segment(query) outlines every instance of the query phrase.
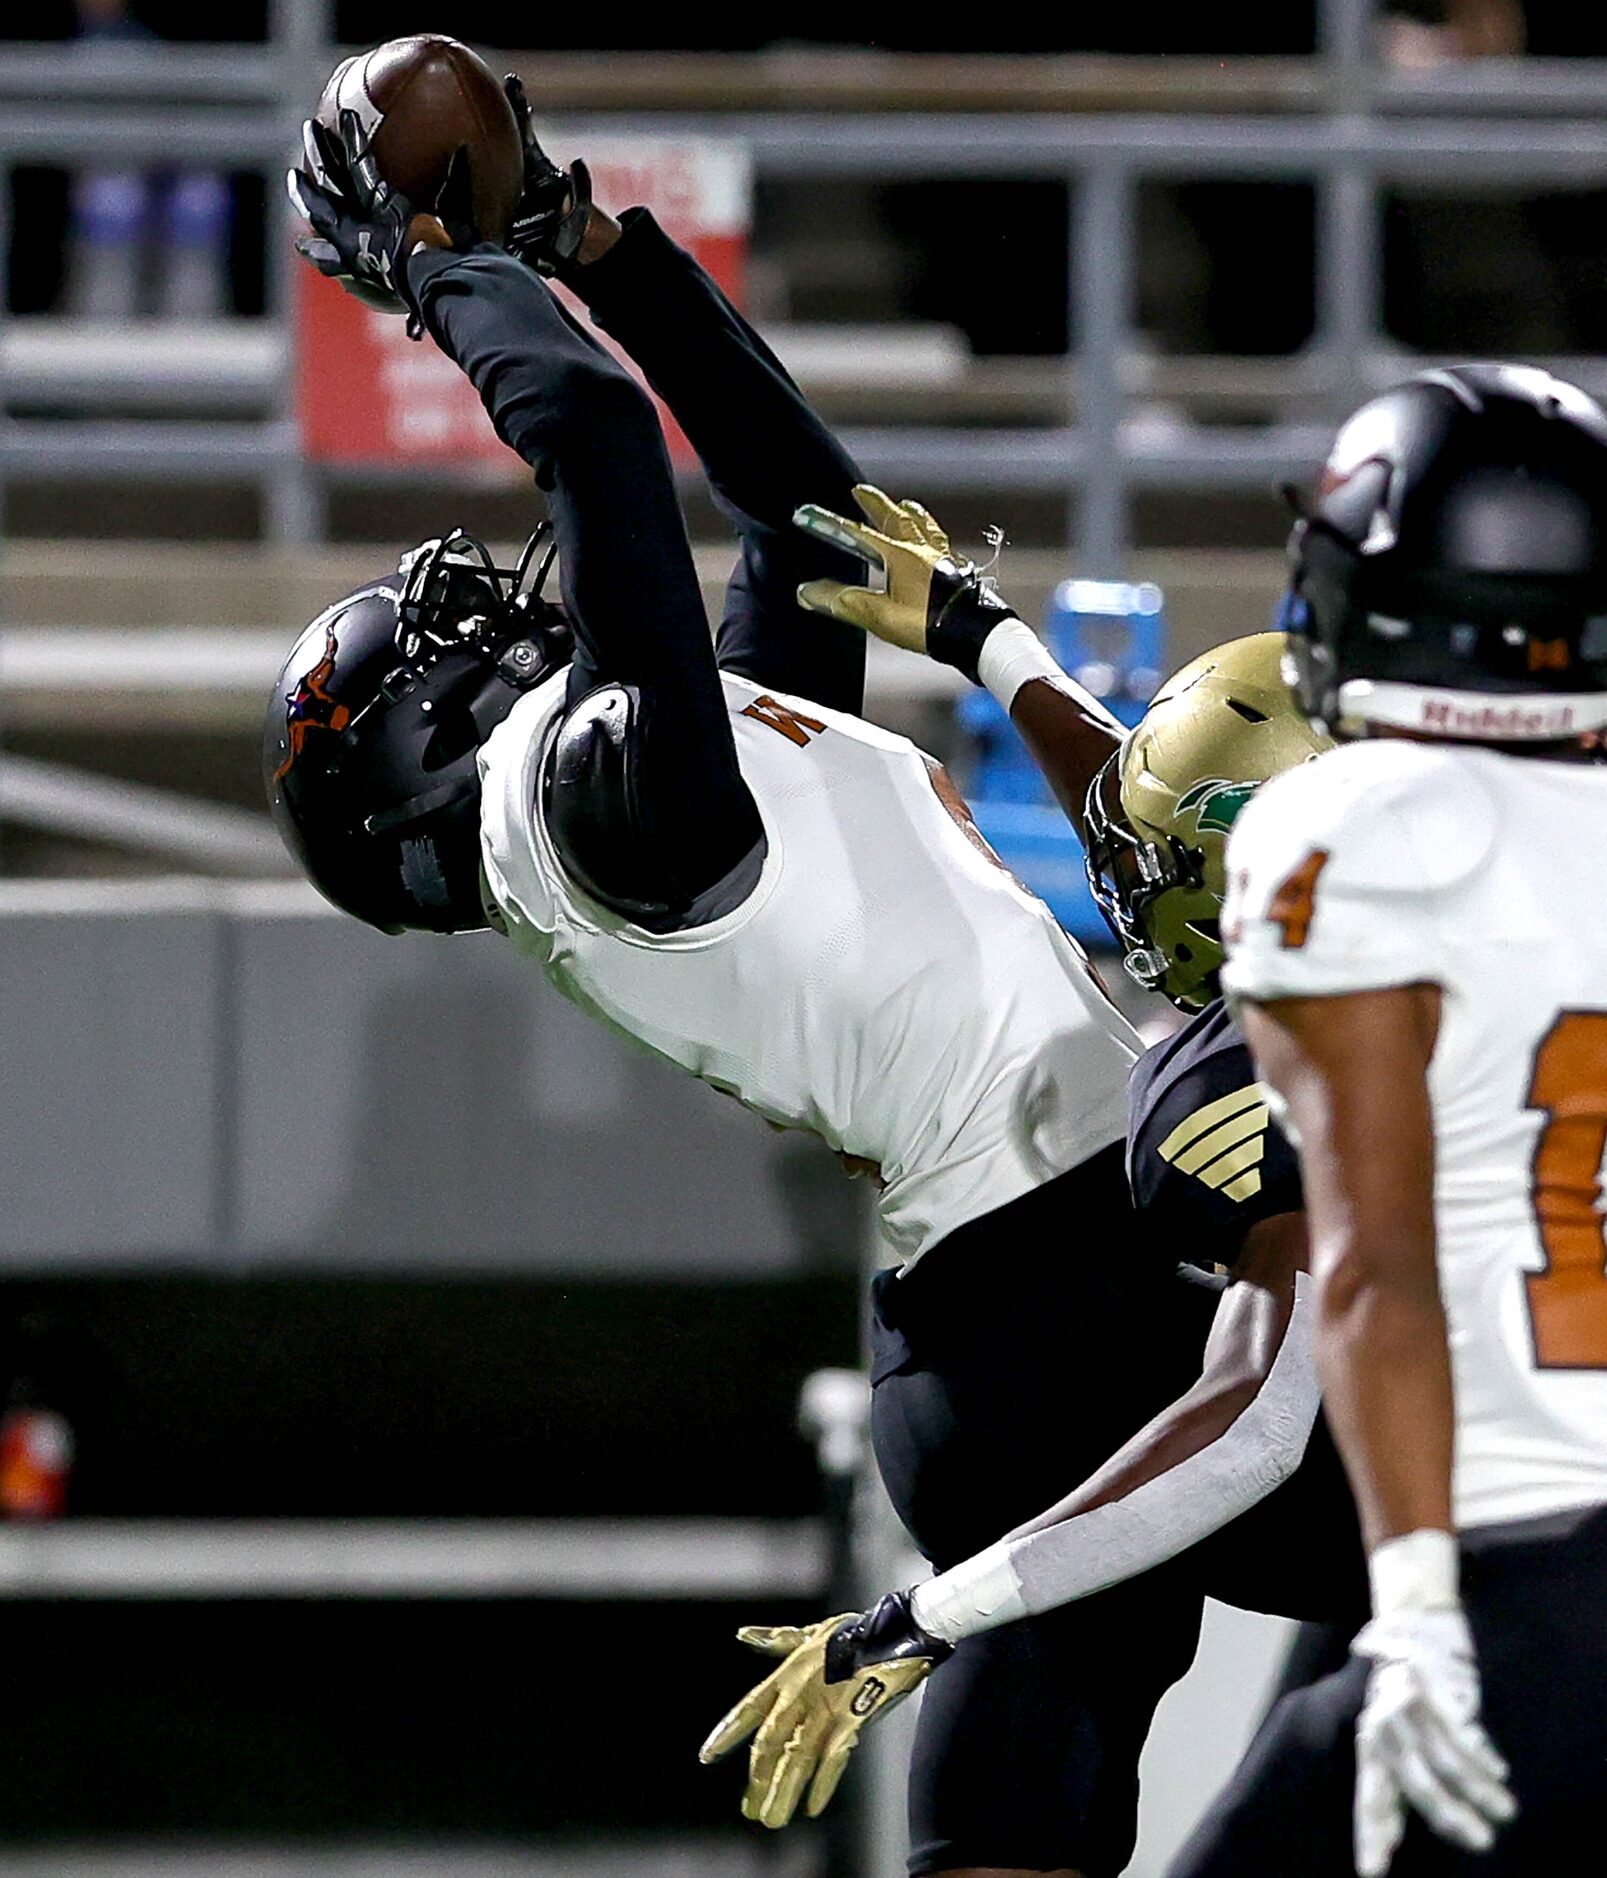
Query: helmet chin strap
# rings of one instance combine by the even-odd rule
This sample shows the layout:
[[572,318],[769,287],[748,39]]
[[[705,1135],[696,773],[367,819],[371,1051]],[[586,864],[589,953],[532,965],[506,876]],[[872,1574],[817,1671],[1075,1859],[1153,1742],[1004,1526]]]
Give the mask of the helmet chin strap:
[[471,793],[469,786],[459,781],[442,784],[367,817],[363,825],[365,832],[371,835],[382,834],[451,805]]
[[1497,694],[1382,680],[1352,679],[1337,688],[1337,733],[1352,736],[1372,726],[1385,726],[1425,737],[1471,742],[1564,742],[1607,727],[1607,692]]

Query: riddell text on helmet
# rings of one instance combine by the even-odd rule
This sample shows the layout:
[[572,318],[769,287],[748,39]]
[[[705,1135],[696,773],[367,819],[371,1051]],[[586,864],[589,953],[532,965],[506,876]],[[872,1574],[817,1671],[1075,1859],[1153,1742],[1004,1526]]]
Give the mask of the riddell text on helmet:
[[1571,703],[1557,702],[1539,706],[1517,702],[1502,705],[1486,704],[1474,707],[1446,697],[1429,695],[1421,701],[1421,728],[1447,735],[1503,739],[1561,739],[1577,733],[1576,713]]

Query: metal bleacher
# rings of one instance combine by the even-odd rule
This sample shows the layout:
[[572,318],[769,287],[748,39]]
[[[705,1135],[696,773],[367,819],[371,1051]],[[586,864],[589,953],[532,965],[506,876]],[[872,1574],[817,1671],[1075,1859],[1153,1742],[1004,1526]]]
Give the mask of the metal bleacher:
[[[668,59],[543,58],[531,81],[571,141],[628,116],[636,132],[733,138],[748,148],[760,179],[969,176],[1066,179],[1075,199],[1069,290],[1079,347],[1070,367],[977,365],[937,399],[954,421],[919,424],[878,414],[846,435],[871,474],[928,489],[1067,494],[1082,573],[1120,573],[1136,490],[1252,488],[1306,472],[1321,452],[1324,420],[1400,364],[1381,344],[1381,192],[1391,184],[1441,184],[1459,189],[1588,186],[1607,178],[1607,131],[1598,112],[1600,78],[1588,64],[1495,60],[1414,73],[1382,73],[1369,53],[1374,0],[1323,0],[1320,55],[1310,61],[906,60],[825,55]],[[0,478],[132,475],[182,484],[241,480],[261,490],[266,537],[298,542],[319,536],[327,475],[302,462],[291,414],[291,347],[285,312],[289,251],[273,215],[268,249],[269,317],[204,336],[150,330],[95,340],[31,319],[1,333]],[[262,171],[272,200],[300,116],[334,58],[326,0],[278,0],[267,47],[14,47],[0,53],[0,166],[175,158]],[[1134,338],[1134,190],[1148,177],[1312,180],[1318,197],[1317,334],[1297,361],[1146,361]],[[1210,407],[1216,419],[1167,432],[1129,422],[1135,402],[1154,395]],[[112,391],[122,415],[95,415]],[[1008,415],[987,422],[990,395]]]
[[[1013,549],[1007,571],[1012,594],[1031,613],[1063,573],[1119,577],[1128,571],[1136,502],[1147,495],[1252,495],[1310,472],[1339,411],[1407,365],[1383,332],[1382,231],[1387,190],[1401,186],[1467,193],[1587,187],[1607,179],[1601,71],[1589,62],[1486,60],[1419,71],[1389,71],[1372,55],[1376,0],[1321,0],[1317,56],[1304,59],[901,57],[863,50],[726,55],[511,55],[566,142],[608,129],[739,140],[761,184],[964,177],[1063,179],[1073,200],[1066,298],[1076,347],[1066,358],[973,357],[960,334],[942,326],[782,325],[771,335],[873,477],[940,498],[982,499],[1006,522],[1014,501],[1061,513],[1074,560],[1046,545]],[[0,186],[0,539],[7,491],[37,488],[66,503],[80,490],[153,490],[176,510],[238,490],[254,498],[257,544],[190,548],[41,540],[38,516],[0,559],[0,685],[8,724],[106,729],[156,707],[187,725],[244,730],[283,634],[374,555],[327,543],[332,499],[395,486],[449,490],[448,469],[312,465],[303,456],[296,427],[290,248],[278,183],[301,117],[335,59],[329,0],[275,0],[264,46],[12,45],[0,49],[0,185],[20,166],[187,160],[262,175],[269,203],[265,316],[178,327],[151,319],[98,328],[45,315],[5,316],[8,187]],[[1149,180],[1309,180],[1317,200],[1316,327],[1310,346],[1287,358],[1180,357],[1157,353],[1136,327],[1137,193]],[[1145,557],[1143,573],[1167,586],[1177,656],[1263,619],[1278,576],[1274,554],[1197,549]],[[9,767],[2,782],[8,813],[51,823],[54,783]],[[934,686],[912,660],[878,665],[877,694],[898,710]],[[1585,384],[1607,389],[1602,360],[1557,361]],[[725,573],[721,552],[701,555],[711,591]]]

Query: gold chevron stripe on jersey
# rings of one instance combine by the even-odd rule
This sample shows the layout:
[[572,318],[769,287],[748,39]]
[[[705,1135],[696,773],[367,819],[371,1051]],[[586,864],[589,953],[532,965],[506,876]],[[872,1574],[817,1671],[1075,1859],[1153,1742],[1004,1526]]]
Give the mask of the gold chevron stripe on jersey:
[[1237,1203],[1259,1194],[1269,1115],[1264,1087],[1257,1081],[1203,1105],[1172,1130],[1159,1147],[1160,1156],[1182,1173],[1192,1175]]

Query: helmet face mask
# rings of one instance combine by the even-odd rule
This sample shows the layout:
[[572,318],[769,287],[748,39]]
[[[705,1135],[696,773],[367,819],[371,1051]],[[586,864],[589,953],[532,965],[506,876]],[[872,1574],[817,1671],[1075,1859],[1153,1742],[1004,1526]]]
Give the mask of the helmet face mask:
[[563,612],[540,596],[553,559],[549,543],[533,585],[525,584],[548,532],[544,525],[512,569],[498,568],[484,545],[458,531],[405,554],[394,579],[369,584],[327,610],[301,637],[270,700],[265,740],[265,774],[271,810],[285,844],[320,891],[344,910],[382,930],[458,931],[485,925],[479,880],[479,746],[523,694],[569,660],[573,642]]
[[[462,653],[499,668],[510,683],[526,689],[531,671],[569,662],[573,638],[562,610],[541,597],[555,557],[547,523],[531,535],[514,569],[498,568],[484,543],[458,529],[419,545],[402,556],[397,570],[402,582],[396,596],[395,644],[400,659],[365,710],[389,709],[402,703],[442,661]],[[533,585],[525,592],[529,570],[546,543]]]
[[1297,708],[1280,671],[1286,636],[1271,632],[1229,642],[1185,666],[1163,686],[1139,724],[1105,763],[1090,788],[1085,811],[1087,869],[1091,891],[1122,949],[1124,969],[1144,989],[1159,991],[1180,1008],[1195,1013],[1215,1000],[1223,957],[1219,921],[1226,884],[1226,838],[1240,810],[1263,781],[1329,747]]
[[1122,949],[1124,970],[1145,990],[1163,990],[1173,962],[1151,934],[1149,915],[1156,902],[1169,893],[1198,889],[1203,885],[1198,856],[1175,840],[1147,841],[1129,823],[1121,799],[1122,749],[1108,757],[1091,786],[1085,811],[1086,867],[1091,893]]

